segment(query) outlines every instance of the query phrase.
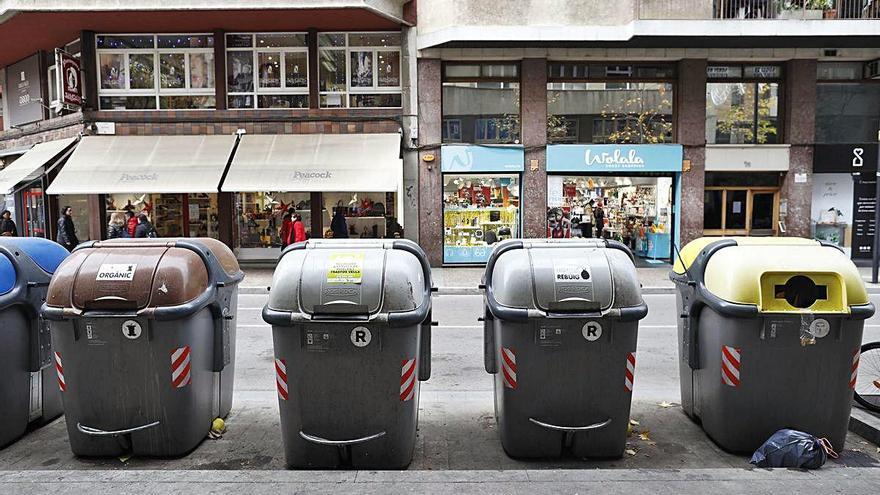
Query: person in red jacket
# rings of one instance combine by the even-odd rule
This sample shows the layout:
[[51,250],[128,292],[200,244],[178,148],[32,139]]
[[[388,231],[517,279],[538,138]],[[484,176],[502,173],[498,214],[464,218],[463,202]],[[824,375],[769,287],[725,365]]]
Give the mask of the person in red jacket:
[[293,244],[306,241],[307,240],[306,233],[302,220],[301,215],[295,213],[293,217],[291,232],[289,240],[289,244]]
[[129,238],[135,238],[135,232],[138,225],[138,220],[135,214],[132,210],[127,210],[125,214],[127,218],[127,223],[126,227],[128,235],[126,236]]

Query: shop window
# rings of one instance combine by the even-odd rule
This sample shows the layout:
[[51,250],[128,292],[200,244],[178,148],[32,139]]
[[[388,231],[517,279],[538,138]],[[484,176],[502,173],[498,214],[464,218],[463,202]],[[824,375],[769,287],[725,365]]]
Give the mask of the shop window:
[[520,237],[520,184],[518,175],[505,175],[443,174],[444,263],[485,263],[494,245],[501,240]]
[[318,36],[319,52],[319,77],[320,107],[325,108],[362,107],[383,108],[398,108],[402,106],[401,88],[402,84],[401,61],[401,33],[391,32],[389,33],[323,33]]
[[621,176],[569,176],[549,175],[548,183],[547,238],[597,237],[618,240],[626,245],[639,257],[660,260],[670,259],[671,245],[671,223],[673,207],[673,177]]
[[308,83],[309,79],[308,66],[308,35],[304,33],[259,33],[255,34],[226,34],[226,50],[228,109],[273,108],[309,108]]
[[256,192],[249,192],[236,194],[236,217],[239,221],[235,222],[237,246],[244,249],[265,248],[278,248],[282,247],[281,228],[284,215],[291,207],[300,215],[307,233],[311,236],[311,227],[312,223],[310,193]]
[[706,187],[704,194],[704,234],[709,235],[737,235],[774,236],[778,234],[779,216],[779,188],[724,187]]
[[204,237],[219,238],[219,217],[217,193],[165,194],[105,194],[105,219],[104,228],[106,229],[114,213],[125,213],[130,211],[136,214],[145,214],[153,225],[159,237]]
[[22,218],[23,222],[21,235],[25,237],[35,237],[48,238],[50,237],[46,222],[46,196],[41,186],[35,184],[22,190]]
[[82,242],[90,240],[101,240],[101,232],[92,232],[90,223],[91,211],[89,204],[87,195],[59,195],[57,203],[61,209],[69,205],[72,209],[72,217],[76,231],[78,240]]
[[322,196],[322,214],[323,236],[327,238],[403,238],[403,229],[398,221],[396,208],[398,195],[394,192],[342,192],[332,193],[324,192]]
[[444,77],[442,91],[442,110],[444,121],[459,122],[460,136],[447,132],[443,142],[505,143],[518,143],[520,138],[520,88],[518,80],[518,66],[514,64],[472,64],[450,63],[444,66]]
[[549,77],[547,87],[548,108],[547,133],[548,141],[555,143],[664,143],[673,141],[673,102],[674,66],[658,65],[613,65],[553,62],[549,64]]
[[822,83],[817,85],[816,130],[816,143],[851,143],[872,142],[877,139],[877,129],[880,129],[880,85],[871,81],[861,83]]
[[213,36],[206,34],[196,35],[100,35],[96,37],[97,56],[99,68],[99,107],[103,110],[190,109],[211,109],[217,107],[214,96],[215,80],[214,67]]
[[708,144],[775,144],[781,142],[779,114],[779,80],[782,76],[782,67],[773,65],[711,65],[707,68],[706,105],[706,138]]

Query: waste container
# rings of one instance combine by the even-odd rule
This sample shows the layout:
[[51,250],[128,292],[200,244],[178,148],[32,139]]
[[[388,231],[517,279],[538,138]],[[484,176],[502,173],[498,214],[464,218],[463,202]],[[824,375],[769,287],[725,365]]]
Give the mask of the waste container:
[[411,461],[415,445],[420,382],[430,378],[431,273],[425,254],[415,243],[406,240],[312,240],[286,248],[275,271],[269,302],[263,312],[263,319],[273,326],[276,380],[286,461],[290,468],[317,468],[404,469]]
[[857,268],[839,248],[811,240],[796,238],[701,238],[684,246],[670,276],[677,288],[679,359],[682,407],[689,416],[701,422],[706,433],[723,449],[739,453],[751,453],[779,429],[791,428],[828,438],[836,450],[844,448],[864,323],[874,312]]
[[69,253],[58,244],[42,238],[20,238],[0,237],[0,378],[0,447],[6,446],[23,435],[29,427],[44,424],[62,414],[61,398],[55,376],[49,332],[44,320],[39,315],[52,274]]
[[55,360],[73,453],[86,456],[116,456],[126,453],[151,456],[177,456],[191,451],[205,438],[215,417],[225,417],[231,408],[235,349],[235,323],[238,284],[244,277],[232,252],[218,240],[200,239],[130,239],[88,243],[78,247],[58,269],[50,285],[43,315],[49,322],[55,347]]
[[508,240],[498,244],[489,258],[485,273],[484,357],[486,371],[494,375],[495,409],[502,445],[509,456],[520,458],[559,457],[568,453],[580,458],[620,457],[625,449],[634,376],[638,322],[647,315],[630,250],[618,242],[596,239],[547,240]]

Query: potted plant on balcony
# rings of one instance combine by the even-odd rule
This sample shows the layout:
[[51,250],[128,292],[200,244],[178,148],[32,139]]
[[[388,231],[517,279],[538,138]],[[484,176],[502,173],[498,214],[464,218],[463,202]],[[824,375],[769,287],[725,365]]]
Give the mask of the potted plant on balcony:
[[784,2],[782,10],[779,15],[779,19],[791,19],[814,20],[822,19],[825,11],[833,8],[833,0],[793,0]]

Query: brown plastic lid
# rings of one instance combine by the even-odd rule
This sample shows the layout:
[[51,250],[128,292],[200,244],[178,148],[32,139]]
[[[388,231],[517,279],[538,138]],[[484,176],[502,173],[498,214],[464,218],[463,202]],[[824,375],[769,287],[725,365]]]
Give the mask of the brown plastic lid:
[[210,279],[208,269],[201,258],[196,252],[164,243],[104,243],[95,247],[76,251],[64,262],[50,285],[46,304],[56,307],[71,307],[83,310],[139,310],[150,307],[164,307],[180,305],[192,301],[209,288]]
[[193,242],[201,244],[211,252],[217,259],[220,265],[229,276],[233,276],[240,272],[240,266],[232,250],[224,243],[216,239],[201,237],[197,238],[166,238],[142,240],[124,239],[115,239],[102,242],[98,245],[119,244],[137,245],[141,246],[145,245],[172,246],[179,242]]

